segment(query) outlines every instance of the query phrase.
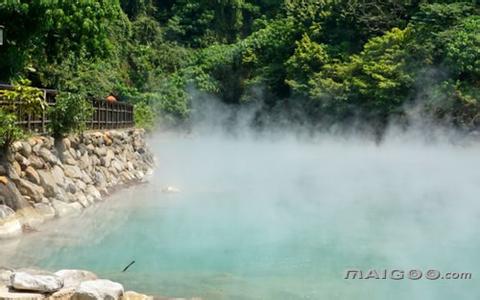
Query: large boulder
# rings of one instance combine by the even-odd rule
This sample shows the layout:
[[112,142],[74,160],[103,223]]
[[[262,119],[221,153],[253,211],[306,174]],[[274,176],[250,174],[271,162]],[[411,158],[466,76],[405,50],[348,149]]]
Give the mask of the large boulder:
[[80,284],[75,293],[72,299],[75,300],[116,300],[121,298],[124,292],[124,288],[121,284],[107,280],[99,279],[97,280],[85,281]]
[[34,291],[42,293],[52,293],[59,290],[63,287],[63,280],[59,277],[53,274],[35,274],[27,272],[18,271],[13,273],[11,280],[12,287],[16,290],[23,291]]
[[76,287],[80,286],[81,283],[85,281],[90,281],[98,279],[96,275],[93,273],[89,271],[82,270],[64,269],[66,270],[60,270],[56,272],[55,271],[55,275],[62,279],[64,283],[64,287],[66,288],[71,287]]

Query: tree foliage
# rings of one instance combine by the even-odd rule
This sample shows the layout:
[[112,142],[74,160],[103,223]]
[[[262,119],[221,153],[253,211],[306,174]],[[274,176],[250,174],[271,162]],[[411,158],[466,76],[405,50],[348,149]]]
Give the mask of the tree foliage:
[[103,0],[99,1],[11,0],[0,3],[0,19],[10,20],[6,30],[6,45],[0,48],[0,80],[10,81],[21,76],[31,79],[34,85],[56,88],[66,92],[98,98],[113,94],[122,100],[136,104],[140,111],[138,118],[150,121],[153,116],[169,119],[186,119],[189,114],[190,89],[194,88],[214,94],[226,102],[239,105],[255,98],[252,92],[259,88],[264,92],[264,115],[287,103],[295,102],[306,113],[293,117],[316,124],[332,120],[339,123],[354,119],[384,126],[390,117],[404,116],[405,107],[419,102],[435,119],[471,129],[479,127],[480,63],[480,8],[476,1],[429,0],[283,0],[218,0]]
[[76,94],[67,92],[63,92],[56,96],[56,105],[51,107],[48,112],[50,121],[49,126],[52,133],[55,138],[60,138],[68,134],[81,132],[85,129],[86,121],[91,120],[93,112],[93,108],[90,102],[81,94]]

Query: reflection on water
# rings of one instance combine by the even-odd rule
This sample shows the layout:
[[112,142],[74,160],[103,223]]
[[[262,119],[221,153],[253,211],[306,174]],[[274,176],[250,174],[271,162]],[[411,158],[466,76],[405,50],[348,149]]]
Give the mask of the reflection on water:
[[[48,269],[73,268],[90,269],[105,277],[120,281],[128,288],[153,294],[173,296],[201,296],[206,299],[478,299],[480,287],[476,279],[480,271],[478,232],[480,218],[480,175],[478,146],[470,147],[392,143],[379,147],[369,143],[328,141],[305,143],[289,139],[278,141],[233,140],[213,138],[158,138],[154,145],[157,152],[159,168],[149,184],[118,192],[107,201],[89,209],[82,216],[50,222],[39,231],[2,245],[0,263],[15,266],[37,265]],[[367,269],[436,269],[446,272],[473,272],[473,280],[439,281],[344,280],[345,271],[352,268]],[[162,188],[170,185],[179,187],[183,192],[176,194],[161,193]],[[126,273],[120,271],[133,260],[137,261]]]

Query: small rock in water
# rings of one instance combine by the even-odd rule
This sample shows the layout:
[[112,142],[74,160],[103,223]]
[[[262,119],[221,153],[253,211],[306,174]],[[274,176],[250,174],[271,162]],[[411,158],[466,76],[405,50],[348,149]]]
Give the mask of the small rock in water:
[[169,186],[168,187],[162,188],[162,192],[165,193],[179,193],[180,191],[181,190],[175,187]]

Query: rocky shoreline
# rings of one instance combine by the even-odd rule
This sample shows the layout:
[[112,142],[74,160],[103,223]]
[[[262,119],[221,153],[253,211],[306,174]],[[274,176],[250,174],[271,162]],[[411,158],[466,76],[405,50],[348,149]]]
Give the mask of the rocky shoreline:
[[47,220],[81,213],[82,210],[103,199],[112,190],[122,186],[142,181],[152,170],[155,161],[146,144],[145,132],[141,129],[94,131],[64,138],[56,143],[52,137],[36,136],[14,143],[11,152],[3,157],[0,163],[0,239],[10,238],[35,228]]
[[124,287],[119,283],[104,279],[99,279],[96,274],[88,271],[80,270],[62,270],[52,273],[40,270],[28,269],[22,269],[16,270],[0,268],[0,299],[5,299],[40,300],[44,299],[53,300],[65,300],[69,299],[78,300],[91,300],[95,299],[114,300],[153,300],[154,297],[141,294],[131,291],[124,291]]

